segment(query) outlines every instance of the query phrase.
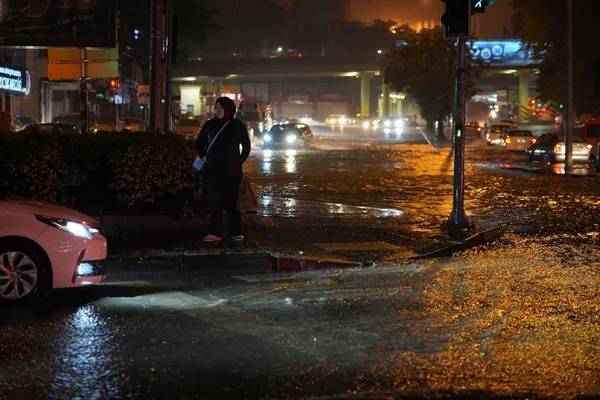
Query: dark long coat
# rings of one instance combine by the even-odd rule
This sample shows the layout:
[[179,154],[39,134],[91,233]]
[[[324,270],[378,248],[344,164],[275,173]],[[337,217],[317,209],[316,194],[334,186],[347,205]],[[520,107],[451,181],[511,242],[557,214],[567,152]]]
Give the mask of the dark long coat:
[[202,192],[202,207],[211,210],[228,210],[235,209],[242,175],[242,166],[250,154],[251,146],[249,136],[245,124],[236,118],[231,118],[229,123],[220,134],[207,154],[207,148],[220,129],[224,125],[225,121],[214,118],[205,123],[201,130],[196,142],[196,151],[199,157],[208,157],[202,170],[203,177]]

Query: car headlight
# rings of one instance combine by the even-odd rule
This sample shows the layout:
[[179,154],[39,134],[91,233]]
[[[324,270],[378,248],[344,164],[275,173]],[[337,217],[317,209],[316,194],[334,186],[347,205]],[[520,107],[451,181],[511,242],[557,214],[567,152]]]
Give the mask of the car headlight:
[[264,143],[265,142],[271,142],[272,140],[272,136],[268,133],[263,136]]
[[295,134],[291,134],[286,137],[286,139],[287,143],[291,144],[297,141],[297,137]]
[[385,120],[384,123],[384,127],[388,128],[391,127],[391,123],[392,124],[390,120]]
[[42,216],[36,216],[37,220],[43,223],[58,229],[62,230],[80,238],[89,239],[99,232],[98,230],[89,226],[84,222],[75,221],[58,218]]
[[362,124],[363,129],[369,129],[370,125],[369,121],[363,121]]
[[395,120],[394,125],[396,128],[400,128],[404,126],[404,122],[403,121],[398,119],[399,120]]

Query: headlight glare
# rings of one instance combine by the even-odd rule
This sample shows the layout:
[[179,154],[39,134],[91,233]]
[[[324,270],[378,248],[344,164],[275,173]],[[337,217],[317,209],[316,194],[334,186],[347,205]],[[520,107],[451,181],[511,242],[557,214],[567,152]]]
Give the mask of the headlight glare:
[[62,230],[80,238],[89,239],[99,232],[97,229],[89,227],[85,222],[67,220],[60,218],[49,217],[43,216],[36,216],[36,219],[41,222],[58,229]]

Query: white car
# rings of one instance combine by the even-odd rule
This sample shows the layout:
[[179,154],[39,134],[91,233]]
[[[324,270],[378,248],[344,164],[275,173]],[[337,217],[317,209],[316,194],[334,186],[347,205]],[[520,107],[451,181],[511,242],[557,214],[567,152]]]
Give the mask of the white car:
[[531,131],[527,130],[509,130],[505,135],[503,143],[504,148],[508,151],[518,151],[523,152],[536,142],[536,139]]
[[0,302],[15,302],[45,294],[51,289],[79,287],[99,283],[104,280],[105,274],[103,262],[107,256],[107,240],[95,227],[97,222],[93,218],[68,208],[26,200],[0,200]]

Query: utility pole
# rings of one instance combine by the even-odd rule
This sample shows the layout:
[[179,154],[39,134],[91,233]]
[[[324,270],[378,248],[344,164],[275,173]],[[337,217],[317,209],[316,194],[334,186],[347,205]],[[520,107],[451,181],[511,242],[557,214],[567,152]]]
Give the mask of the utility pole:
[[80,97],[81,131],[83,133],[87,133],[89,129],[88,101],[87,84],[87,55],[86,48],[80,48],[81,68],[80,91]]
[[166,0],[152,0],[151,5],[152,24],[151,35],[151,73],[150,96],[150,131],[154,133],[163,133],[165,128],[164,112],[166,88],[166,66],[167,58],[165,42],[166,38],[167,8]]
[[573,165],[572,151],[573,149],[573,136],[574,116],[573,83],[573,4],[573,0],[566,0],[567,10],[567,59],[567,85],[568,89],[567,100],[567,112],[565,136],[565,174],[567,175],[571,174]]
[[166,5],[165,40],[164,39],[165,47],[165,83],[164,120],[164,132],[168,133],[172,132],[172,85],[171,81],[172,75],[173,50],[174,46],[173,41],[174,35],[173,31],[174,27],[173,20],[173,0],[166,0]]

